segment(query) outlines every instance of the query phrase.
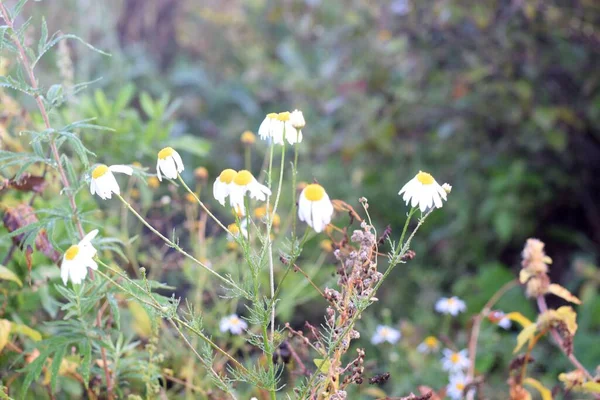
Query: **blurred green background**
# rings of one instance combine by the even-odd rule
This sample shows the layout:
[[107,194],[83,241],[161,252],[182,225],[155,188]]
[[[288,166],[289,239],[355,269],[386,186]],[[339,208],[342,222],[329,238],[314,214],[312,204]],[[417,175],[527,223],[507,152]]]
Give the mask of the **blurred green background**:
[[[115,129],[114,133],[87,133],[84,140],[107,164],[137,162],[152,166],[157,148],[168,144],[180,150],[186,164],[186,179],[193,180],[193,166],[207,166],[211,182],[223,168],[243,168],[244,161],[240,135],[244,130],[256,130],[267,112],[301,108],[307,121],[300,153],[299,180],[318,180],[333,198],[342,199],[359,209],[358,197],[368,197],[371,214],[381,232],[388,223],[397,236],[408,211],[396,192],[420,169],[432,173],[440,183],[450,182],[454,189],[442,210],[434,213],[415,242],[416,259],[397,270],[362,324],[366,336],[380,323],[400,324],[406,337],[395,350],[382,349],[380,357],[394,364],[393,393],[413,392],[416,384],[443,385],[438,367],[422,368],[423,360],[413,351],[407,360],[403,348],[414,348],[427,334],[437,334],[440,317],[433,313],[433,304],[440,296],[453,294],[465,299],[469,311],[455,321],[453,337],[464,346],[469,320],[503,283],[515,278],[520,265],[520,252],[527,237],[541,238],[554,261],[550,277],[581,296],[585,304],[578,308],[580,328],[574,351],[591,371],[600,358],[597,340],[600,331],[598,249],[600,237],[600,3],[595,0],[450,0],[336,1],[314,0],[265,1],[125,0],[120,1],[64,0],[28,4],[25,14],[46,17],[50,31],[72,32],[113,55],[109,59],[73,42],[63,49],[72,58],[72,77],[62,71],[62,80],[89,81],[102,77],[74,101],[72,112],[83,117],[98,117],[98,123]],[[516,331],[507,334],[487,325],[482,336],[478,368],[490,372],[489,382],[502,388]],[[551,387],[558,373],[570,368],[555,347],[539,348],[540,363],[535,370]],[[315,299],[316,307],[302,307],[284,317],[301,326],[304,320],[320,322],[325,302]],[[498,306],[508,312],[518,310],[533,318],[534,307],[515,289]],[[38,70],[42,86],[57,80],[61,52],[54,52]],[[258,146],[252,171],[259,173],[265,146]],[[562,303],[550,298],[551,307]]]

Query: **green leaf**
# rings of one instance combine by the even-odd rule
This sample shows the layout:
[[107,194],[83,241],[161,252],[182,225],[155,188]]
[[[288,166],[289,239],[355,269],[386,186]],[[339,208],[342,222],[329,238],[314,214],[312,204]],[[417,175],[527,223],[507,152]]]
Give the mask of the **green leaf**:
[[88,382],[89,384],[91,366],[92,354],[92,348],[89,340],[84,340],[80,347],[80,351],[83,356],[82,361],[80,365],[80,371],[86,388],[88,388]]
[[50,380],[52,390],[54,391],[56,387],[56,383],[60,368],[62,362],[67,349],[67,344],[66,344],[59,347],[54,354],[52,362],[50,371],[51,377],[51,382]]
[[16,283],[21,287],[23,286],[22,282],[17,275],[6,267],[2,265],[0,265],[0,279],[5,280],[12,281]]
[[177,150],[186,151],[196,156],[201,157],[205,157],[208,153],[211,146],[210,142],[200,138],[190,135],[184,135],[174,139],[170,142],[171,146]]
[[46,98],[48,102],[54,105],[58,105],[62,102],[63,94],[63,89],[62,85],[58,84],[53,84],[49,89],[46,95]]
[[45,17],[42,17],[42,23],[40,39],[38,45],[38,54],[41,53],[48,39],[48,32],[47,23]]
[[135,86],[132,84],[128,84],[122,88],[117,95],[113,105],[113,111],[117,114],[128,106],[130,102],[133,97],[135,90]]
[[120,331],[120,312],[117,300],[116,299],[112,293],[108,293],[107,297],[111,311],[113,315],[113,320],[115,321],[117,330]]
[[140,104],[143,110],[146,114],[147,116],[151,118],[153,117],[155,113],[155,109],[153,101],[149,94],[146,92],[142,92],[140,96]]
[[24,6],[27,2],[29,0],[20,0],[15,6],[12,11],[11,14],[11,19],[16,19],[16,18],[21,12]]
[[23,371],[27,371],[22,387],[21,386],[22,391],[20,397],[21,399],[25,399],[25,396],[28,392],[29,387],[33,381],[35,381],[40,375],[42,371],[47,359],[52,351],[51,347],[48,347],[42,350],[36,359],[25,367]]
[[82,39],[76,35],[70,34],[61,34],[55,33],[48,42],[44,46],[33,63],[32,66],[33,69],[40,60],[44,54],[48,51],[60,41],[66,39],[73,39],[78,41],[85,45],[88,49],[106,56],[111,56],[110,54],[103,51],[93,46]]

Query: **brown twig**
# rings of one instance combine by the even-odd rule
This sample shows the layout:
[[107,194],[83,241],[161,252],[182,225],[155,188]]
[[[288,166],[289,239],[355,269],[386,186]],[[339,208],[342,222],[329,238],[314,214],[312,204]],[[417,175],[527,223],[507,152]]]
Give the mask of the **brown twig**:
[[[82,239],[85,235],[81,222],[78,215],[78,211],[74,196],[71,191],[71,186],[69,181],[62,166],[58,149],[54,140],[51,140],[49,144],[51,152],[57,167],[63,187],[69,200],[70,206],[73,212],[73,220]],[[37,92],[38,86],[37,81],[26,52],[20,40],[13,33],[12,38],[15,45],[17,47],[22,66],[28,76],[32,88]],[[46,129],[52,129],[47,111],[40,95],[36,93],[34,96],[37,106],[44,121]],[[14,21],[11,19],[3,1],[0,0],[0,12],[8,27],[14,32]],[[105,361],[103,368],[107,384],[109,400],[113,399],[112,388],[108,367]],[[106,360],[106,352],[104,348],[101,348],[103,360]],[[90,276],[93,280],[93,271],[90,270]],[[97,315],[97,321],[99,320],[100,315]]]
[[[507,291],[518,285],[518,280],[514,279],[505,284],[494,294],[484,306],[480,313],[475,316],[468,347],[470,364],[469,365],[467,376],[467,380],[470,381],[474,380],[477,345],[481,324],[484,317],[489,313],[491,309]],[[467,400],[473,400],[475,392],[470,390],[467,394]]]

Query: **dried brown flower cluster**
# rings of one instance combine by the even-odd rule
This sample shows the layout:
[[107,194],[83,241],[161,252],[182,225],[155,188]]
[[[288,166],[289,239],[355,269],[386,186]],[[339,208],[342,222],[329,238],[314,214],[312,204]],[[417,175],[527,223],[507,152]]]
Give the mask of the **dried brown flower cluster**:
[[547,256],[543,249],[545,245],[541,240],[531,238],[527,240],[524,250],[522,253],[522,269],[520,272],[519,279],[522,284],[526,284],[526,296],[536,298],[547,293],[550,285],[550,280],[548,276],[548,265],[552,263],[551,258]]

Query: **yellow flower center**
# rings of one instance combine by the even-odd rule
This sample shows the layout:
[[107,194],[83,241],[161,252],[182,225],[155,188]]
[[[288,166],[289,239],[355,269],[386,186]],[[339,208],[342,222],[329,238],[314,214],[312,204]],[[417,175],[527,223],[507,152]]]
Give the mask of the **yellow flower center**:
[[457,364],[460,360],[460,356],[459,353],[453,353],[450,359],[453,364]]
[[438,340],[434,337],[432,336],[428,336],[424,341],[428,348],[435,348],[438,344]]
[[245,144],[251,144],[255,143],[256,137],[253,132],[249,131],[245,131],[241,136],[241,142]]
[[230,324],[234,326],[238,326],[240,323],[240,321],[238,317],[232,317],[230,320]]
[[265,117],[272,119],[276,119],[278,118],[278,114],[276,113],[270,113]]
[[102,164],[102,165],[97,166],[93,171],[92,173],[92,177],[93,179],[97,179],[104,175],[109,169],[107,166]]
[[460,383],[456,383],[455,388],[461,391],[463,391],[465,387],[465,385],[464,384],[459,382]]
[[452,305],[457,301],[453,298],[449,298],[447,302],[448,302],[449,305]]
[[258,207],[254,210],[254,214],[255,218],[261,219],[266,216],[266,206],[260,206],[262,207]]
[[158,158],[163,160],[167,158],[168,157],[172,156],[172,155],[175,151],[174,149],[170,147],[165,147],[167,148],[163,148],[158,154]]
[[242,186],[248,185],[252,180],[253,176],[249,171],[245,170],[240,170],[237,174],[234,179],[234,183],[237,185]]
[[321,200],[325,195],[325,191],[323,187],[317,184],[308,184],[304,190],[304,194],[307,200],[315,202]]
[[231,223],[233,224],[228,225],[228,230],[232,233],[230,234],[236,235],[240,232],[239,228],[236,223]]
[[424,172],[420,171],[417,175],[417,180],[421,183],[425,185],[428,185],[433,184],[434,180],[433,176],[431,174]]
[[229,184],[233,181],[237,174],[236,170],[230,169],[227,169],[223,170],[219,177],[219,179],[221,182]]
[[65,256],[66,260],[72,261],[70,260],[72,260],[76,257],[79,252],[79,246],[77,245],[73,245],[66,251]]
[[285,111],[287,112],[282,112],[277,115],[277,119],[282,122],[289,121],[290,117],[290,112]]

